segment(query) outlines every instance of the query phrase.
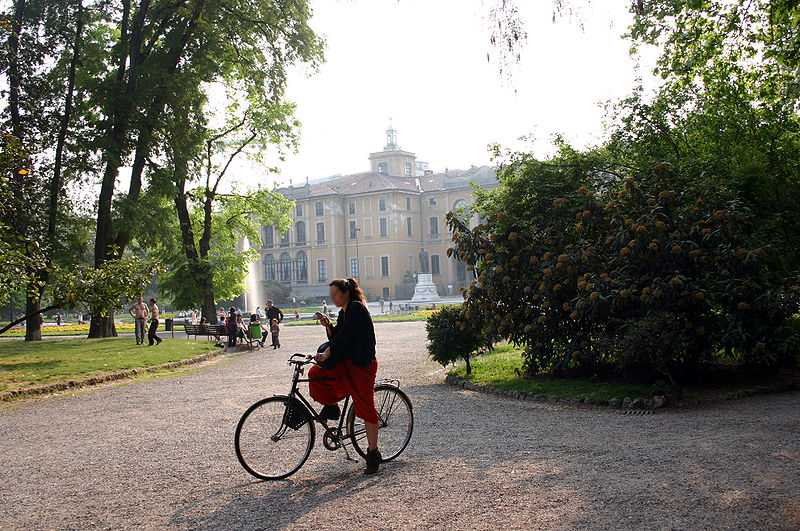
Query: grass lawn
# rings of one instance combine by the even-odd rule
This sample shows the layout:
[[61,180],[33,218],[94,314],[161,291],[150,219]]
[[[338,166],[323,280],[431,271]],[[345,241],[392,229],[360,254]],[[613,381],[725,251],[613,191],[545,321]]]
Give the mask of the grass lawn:
[[487,385],[506,390],[514,390],[565,397],[589,398],[593,403],[606,403],[612,398],[622,399],[626,397],[650,396],[650,387],[646,385],[615,382],[600,382],[542,377],[530,380],[519,377],[516,371],[522,368],[522,350],[510,344],[501,344],[492,352],[471,360],[472,374],[467,377],[465,365],[461,364],[455,367],[450,373],[476,383]]
[[137,346],[133,338],[75,339],[48,339],[39,342],[5,341],[0,344],[0,392],[95,376],[100,374],[133,368],[143,368],[194,357],[216,349],[215,344],[210,341],[165,338],[161,345],[150,347],[145,345]]

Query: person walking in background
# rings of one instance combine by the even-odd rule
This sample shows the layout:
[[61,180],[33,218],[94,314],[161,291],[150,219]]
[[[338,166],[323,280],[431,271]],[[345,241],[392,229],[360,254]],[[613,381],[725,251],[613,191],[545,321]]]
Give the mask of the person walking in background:
[[272,319],[277,319],[279,324],[283,321],[284,315],[282,311],[276,306],[274,304],[272,300],[267,300],[267,309],[266,314],[267,322],[272,322]]
[[145,322],[149,314],[148,306],[143,301],[143,297],[140,296],[137,302],[132,305],[128,310],[131,316],[134,317],[135,331],[136,343],[139,345],[144,344],[145,336]]
[[280,335],[280,327],[276,318],[271,319],[271,325],[270,329],[272,337],[272,343],[273,349],[280,348],[279,333]]
[[380,301],[380,313],[381,315],[384,313],[385,307],[385,302],[383,298],[384,297],[381,297],[379,303]]
[[56,318],[57,326],[62,326],[62,317],[60,313],[61,312],[57,313]]
[[328,307],[326,303],[326,300],[323,300],[322,303],[322,314],[327,317],[328,315]]
[[260,306],[259,305],[256,309],[255,314],[258,318],[259,322],[263,316]]
[[389,304],[389,313],[391,314],[393,310],[393,303],[390,299]]
[[236,320],[237,322],[236,307],[230,307],[229,312],[226,323],[226,332],[228,336],[228,346],[236,346],[237,331],[237,327]]
[[155,343],[157,345],[161,343],[162,339],[156,334],[159,324],[159,309],[155,298],[150,298],[150,316],[151,320],[148,335],[149,346],[151,346]]
[[300,320],[300,315],[298,310],[296,309],[294,310],[295,320]]
[[284,315],[282,311],[276,306],[274,304],[272,300],[268,300],[267,303],[266,317],[266,321],[270,326],[275,318],[279,324],[283,321]]

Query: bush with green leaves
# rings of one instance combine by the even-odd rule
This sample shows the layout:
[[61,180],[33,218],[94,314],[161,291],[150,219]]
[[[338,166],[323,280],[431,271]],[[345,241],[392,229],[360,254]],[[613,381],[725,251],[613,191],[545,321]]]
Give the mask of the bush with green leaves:
[[657,165],[655,176],[648,179],[622,178],[610,171],[601,171],[585,157],[578,165],[569,152],[549,165],[522,157],[501,169],[502,186],[494,192],[479,192],[475,207],[485,221],[471,230],[455,214],[447,216],[455,244],[451,251],[479,275],[465,292],[465,302],[457,320],[488,323],[488,331],[526,347],[526,374],[578,372],[593,374],[602,367],[668,380],[677,387],[681,372],[726,356],[759,366],[773,365],[797,355],[797,337],[788,330],[788,320],[797,312],[800,288],[797,277],[780,273],[777,258],[769,247],[750,239],[752,215],[746,206],[730,195],[710,188],[673,184],[668,165]]
[[461,360],[465,361],[467,374],[471,374],[470,358],[483,350],[491,348],[492,341],[483,328],[478,326],[477,322],[470,323],[461,318],[461,306],[444,306],[428,317],[426,324],[428,343],[427,348],[431,358],[442,365],[446,365]]

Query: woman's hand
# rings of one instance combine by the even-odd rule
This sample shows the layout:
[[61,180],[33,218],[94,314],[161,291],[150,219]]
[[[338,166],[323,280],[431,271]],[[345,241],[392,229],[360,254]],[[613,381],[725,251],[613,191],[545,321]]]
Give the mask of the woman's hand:
[[330,347],[328,347],[321,353],[316,354],[315,359],[318,363],[322,363],[323,362],[329,358],[331,354],[330,351]]
[[326,327],[330,325],[330,319],[326,316],[324,314],[320,314],[319,318],[318,319],[321,325],[326,326]]

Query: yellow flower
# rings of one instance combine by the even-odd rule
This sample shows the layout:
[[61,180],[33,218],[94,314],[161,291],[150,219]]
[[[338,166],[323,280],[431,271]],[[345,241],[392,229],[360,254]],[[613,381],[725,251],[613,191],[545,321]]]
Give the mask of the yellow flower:
[[682,248],[679,246],[677,245],[672,248],[672,253],[678,255],[682,253]]
[[600,294],[596,291],[593,291],[590,295],[590,300],[595,301],[598,299],[599,295]]

